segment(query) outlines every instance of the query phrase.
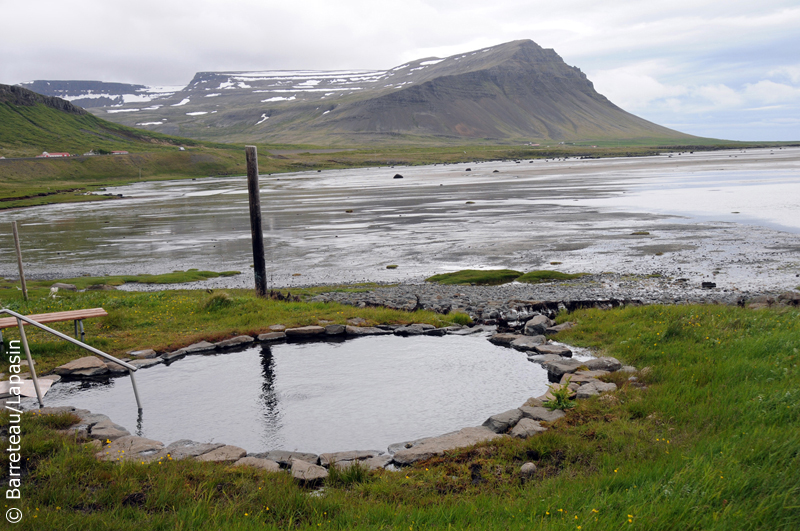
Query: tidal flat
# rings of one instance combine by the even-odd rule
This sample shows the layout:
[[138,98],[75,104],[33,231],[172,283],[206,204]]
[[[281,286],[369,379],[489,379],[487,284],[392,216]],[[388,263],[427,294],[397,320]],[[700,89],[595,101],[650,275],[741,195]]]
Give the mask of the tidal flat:
[[[689,287],[712,281],[722,290],[756,293],[779,292],[800,285],[800,218],[795,214],[800,190],[800,148],[673,153],[639,158],[529,160],[420,166],[333,170],[260,176],[268,282],[275,288],[353,282],[420,283],[430,275],[464,269],[510,268],[518,270],[555,269],[569,273],[584,272],[685,278]],[[149,182],[108,189],[106,193],[123,194],[120,200],[93,203],[50,205],[0,213],[0,223],[19,222],[26,273],[33,278],[66,278],[84,275],[157,274],[190,268],[244,271],[242,275],[198,282],[196,288],[232,288],[253,286],[252,261],[246,185],[244,176],[177,181]],[[0,275],[10,279],[17,275],[11,234],[5,231],[0,239]],[[140,284],[125,289],[154,289]]]

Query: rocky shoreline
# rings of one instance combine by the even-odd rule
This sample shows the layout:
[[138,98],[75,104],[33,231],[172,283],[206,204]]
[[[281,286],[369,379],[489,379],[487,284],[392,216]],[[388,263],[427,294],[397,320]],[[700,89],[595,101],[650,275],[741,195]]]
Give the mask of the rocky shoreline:
[[441,313],[460,312],[469,315],[474,321],[483,322],[499,319],[515,321],[541,311],[551,317],[559,311],[591,307],[607,308],[633,304],[717,304],[759,307],[783,303],[797,306],[800,301],[800,292],[768,293],[734,290],[718,287],[712,282],[695,283],[683,278],[674,279],[658,275],[642,276],[602,273],[562,282],[534,284],[511,283],[495,286],[442,285],[429,283],[419,284],[406,284],[378,287],[366,292],[330,292],[311,298],[310,302],[335,302],[360,307],[380,306],[410,311],[423,309]]
[[[287,471],[303,485],[315,485],[327,478],[330,467],[346,468],[356,464],[370,470],[392,466],[407,466],[456,449],[503,437],[528,438],[547,431],[550,425],[565,415],[564,411],[544,407],[548,401],[555,400],[553,393],[566,387],[575,399],[585,399],[615,391],[618,387],[613,383],[602,382],[600,378],[617,371],[631,374],[628,380],[637,383],[636,368],[624,366],[614,358],[597,358],[586,361],[571,360],[569,349],[561,347],[558,354],[532,355],[530,360],[541,364],[547,370],[550,380],[555,382],[546,394],[529,400],[519,407],[491,416],[479,426],[468,427],[441,435],[392,444],[385,451],[373,450],[358,450],[318,454],[281,450],[253,453],[237,446],[220,443],[205,443],[184,439],[166,445],[162,442],[131,434],[127,429],[113,422],[108,416],[70,406],[46,407],[38,410],[36,414],[53,414],[70,413],[81,419],[63,432],[75,436],[93,446],[98,459],[108,461],[128,461],[140,464],[188,459],[257,468],[269,472]],[[534,463],[525,463],[520,470],[521,476],[530,475]],[[526,336],[540,331],[534,325],[523,329]],[[540,324],[551,324],[541,320]]]

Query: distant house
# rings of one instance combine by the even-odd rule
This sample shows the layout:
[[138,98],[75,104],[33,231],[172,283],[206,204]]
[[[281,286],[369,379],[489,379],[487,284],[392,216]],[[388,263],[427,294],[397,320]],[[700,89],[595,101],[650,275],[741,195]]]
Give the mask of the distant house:
[[43,152],[42,154],[36,157],[37,158],[60,158],[68,157],[72,156],[68,153],[53,153]]
[[111,154],[114,155],[122,155],[129,154],[129,152],[127,151],[112,151]]

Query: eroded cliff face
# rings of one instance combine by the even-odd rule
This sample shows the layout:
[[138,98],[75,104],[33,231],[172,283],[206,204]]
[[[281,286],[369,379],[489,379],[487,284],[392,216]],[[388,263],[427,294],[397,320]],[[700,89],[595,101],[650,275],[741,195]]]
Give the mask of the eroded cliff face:
[[80,115],[87,114],[85,110],[72,104],[72,103],[56,97],[45,96],[18,86],[0,85],[0,102],[23,106],[33,106],[37,104],[42,104],[51,108],[72,114]]
[[[172,93],[162,92],[150,104],[116,102],[112,109],[96,90],[91,94],[92,112],[105,119],[170,134],[210,140],[231,141],[294,142],[325,144],[392,141],[398,134],[410,139],[491,140],[564,140],[615,138],[685,138],[689,136],[657,125],[627,113],[596,92],[590,80],[577,68],[566,64],[554,50],[542,48],[530,40],[520,40],[445,58],[423,58],[383,71],[298,71],[198,72],[187,86]],[[81,87],[83,91],[104,89],[122,91],[132,89],[105,83],[106,87]],[[153,89],[136,89],[141,93],[157,94]],[[51,83],[46,86],[54,90],[66,90]]]

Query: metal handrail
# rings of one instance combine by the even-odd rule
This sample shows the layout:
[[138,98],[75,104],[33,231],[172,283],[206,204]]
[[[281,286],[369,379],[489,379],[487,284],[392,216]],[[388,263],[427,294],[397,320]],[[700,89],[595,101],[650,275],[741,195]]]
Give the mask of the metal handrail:
[[134,366],[129,364],[78,340],[61,333],[25,316],[6,308],[0,309],[0,314],[4,313],[16,317],[21,338],[27,359],[40,407],[44,407],[42,397],[30,352],[29,347],[24,329],[23,321],[91,352],[120,365],[128,370],[137,404],[138,410],[142,412],[142,408],[133,372],[138,369]]

